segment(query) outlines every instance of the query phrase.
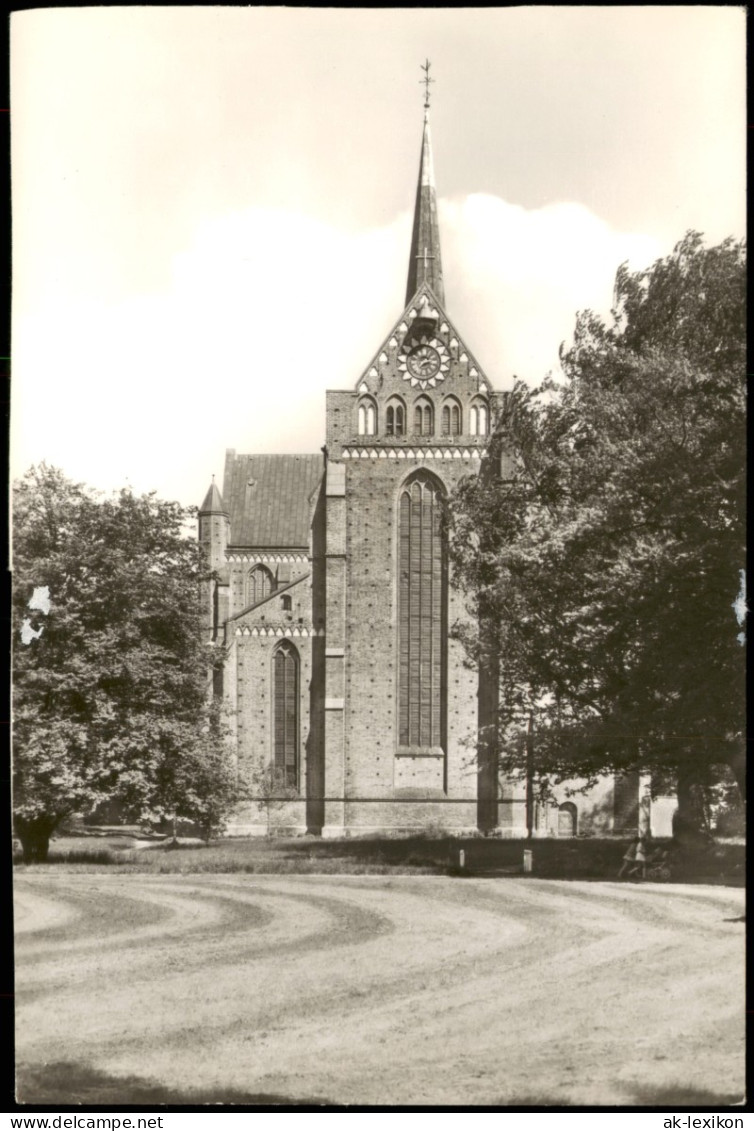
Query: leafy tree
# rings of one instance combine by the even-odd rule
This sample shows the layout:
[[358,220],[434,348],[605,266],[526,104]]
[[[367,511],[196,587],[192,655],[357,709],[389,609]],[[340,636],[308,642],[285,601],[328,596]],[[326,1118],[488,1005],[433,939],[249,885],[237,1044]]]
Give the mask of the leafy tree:
[[27,860],[45,860],[50,837],[63,819],[75,812],[90,812],[100,801],[116,799],[134,816],[184,816],[216,829],[232,800],[230,754],[219,719],[214,716],[209,693],[213,652],[203,641],[199,586],[204,567],[199,548],[185,530],[192,513],[175,503],[125,490],[106,498],[66,479],[60,471],[44,464],[31,469],[14,487],[13,537],[14,559],[14,740],[13,785],[15,827]]
[[280,820],[284,814],[287,803],[300,799],[298,788],[290,783],[284,771],[278,767],[257,765],[249,771],[249,776],[245,783],[245,797],[264,809],[267,827],[267,834],[270,838],[275,834],[276,818]]
[[[525,754],[524,729],[535,728],[538,769],[543,781],[642,768],[678,790],[680,823],[691,830],[699,821],[702,789],[720,778],[720,765],[730,767],[743,791],[743,638],[734,610],[744,564],[745,372],[745,250],[732,239],[707,249],[698,233],[689,232],[669,256],[642,273],[619,268],[610,325],[589,312],[578,315],[572,348],[560,352],[565,380],[547,379],[534,391],[516,383],[485,474],[462,483],[451,507],[452,553],[457,578],[467,590],[483,631],[458,630],[474,657],[495,668],[500,691],[496,743],[502,772],[521,770]],[[501,477],[499,456],[511,470]]]
[[238,803],[245,798],[249,787],[238,768],[230,746],[230,732],[221,707],[215,702],[206,707],[204,716],[199,718],[199,730],[179,744],[173,742],[166,746],[154,776],[147,805],[140,806],[139,817],[144,823],[157,824],[168,823],[172,828],[174,844],[180,822],[188,822],[195,826],[204,840],[208,842],[221,836],[227,826],[229,816]]

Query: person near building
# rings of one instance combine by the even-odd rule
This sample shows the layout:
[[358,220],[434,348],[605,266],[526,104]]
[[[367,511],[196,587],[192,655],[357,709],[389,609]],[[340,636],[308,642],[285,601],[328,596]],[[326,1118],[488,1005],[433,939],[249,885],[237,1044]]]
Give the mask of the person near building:
[[630,843],[623,856],[622,860],[622,864],[617,876],[618,880],[626,876],[634,874],[637,865],[636,856],[638,847],[640,842],[639,837],[635,837]]

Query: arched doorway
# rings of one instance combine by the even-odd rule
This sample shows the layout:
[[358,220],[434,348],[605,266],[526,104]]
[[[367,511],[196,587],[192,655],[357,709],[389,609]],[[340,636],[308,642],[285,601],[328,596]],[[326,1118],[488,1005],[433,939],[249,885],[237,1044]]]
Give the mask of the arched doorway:
[[571,802],[565,802],[558,807],[558,837],[572,837],[576,835],[577,831],[577,812],[576,805]]

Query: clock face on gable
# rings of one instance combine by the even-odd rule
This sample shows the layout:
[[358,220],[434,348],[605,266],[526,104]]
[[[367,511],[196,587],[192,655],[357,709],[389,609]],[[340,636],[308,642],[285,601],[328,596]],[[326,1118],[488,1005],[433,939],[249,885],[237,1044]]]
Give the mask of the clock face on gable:
[[438,338],[423,336],[403,346],[398,357],[398,367],[404,379],[410,382],[411,386],[424,390],[429,387],[435,387],[443,381],[449,372],[450,358],[447,348]]
[[435,376],[440,371],[440,355],[432,345],[420,345],[409,353],[406,360],[407,369],[411,376],[421,379],[428,379]]

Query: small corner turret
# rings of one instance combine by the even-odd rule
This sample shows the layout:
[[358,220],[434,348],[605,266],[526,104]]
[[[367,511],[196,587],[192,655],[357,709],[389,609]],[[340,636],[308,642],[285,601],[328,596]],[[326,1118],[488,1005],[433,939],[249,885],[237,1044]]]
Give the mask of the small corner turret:
[[215,478],[213,474],[211,484],[207,492],[204,501],[198,511],[200,516],[216,514],[227,514],[221,494],[215,482]]
[[225,564],[225,553],[229,538],[229,516],[213,475],[211,484],[198,513],[198,540],[205,552],[208,565],[212,572],[218,572]]

